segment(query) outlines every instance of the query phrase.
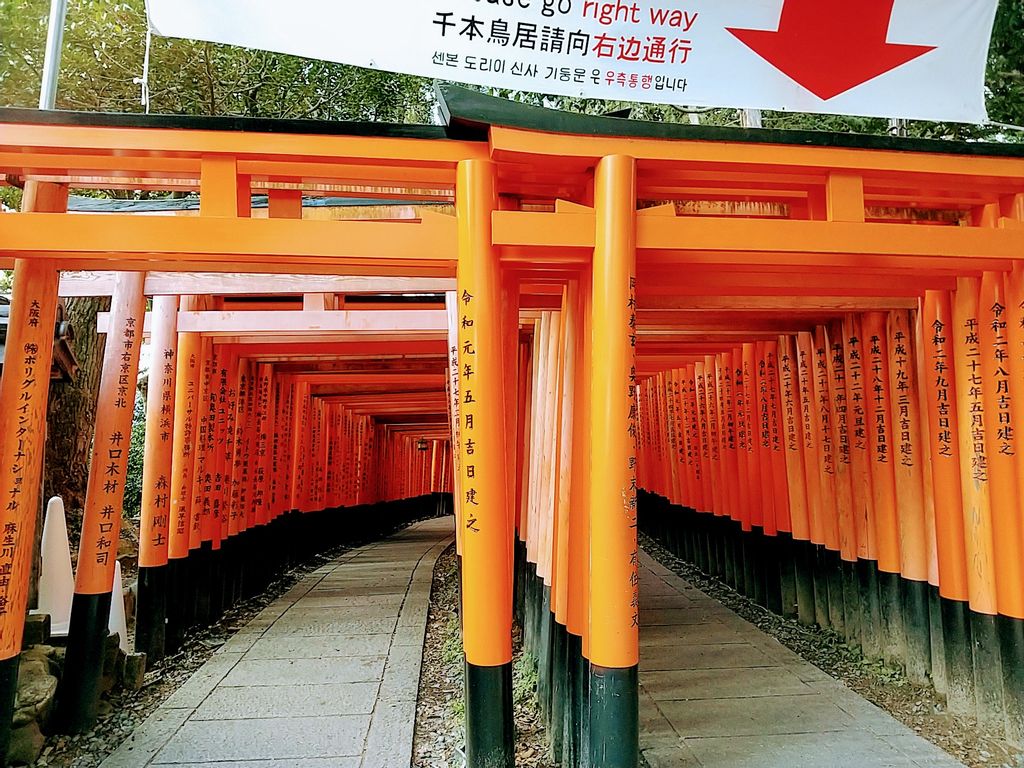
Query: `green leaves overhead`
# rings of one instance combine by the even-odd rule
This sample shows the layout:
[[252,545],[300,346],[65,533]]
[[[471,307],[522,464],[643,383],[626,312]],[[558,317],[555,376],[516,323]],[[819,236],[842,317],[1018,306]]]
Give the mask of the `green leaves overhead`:
[[[304,59],[286,55],[197,42],[154,37],[152,47],[150,74],[151,111],[155,113],[246,116],[253,117],[372,120],[394,122],[429,122],[432,101],[430,83],[417,78]],[[62,109],[122,112],[142,112],[140,86],[132,81],[142,75],[146,32],[144,0],[70,0],[57,104]],[[0,0],[0,105],[35,106],[38,102],[49,0]]]

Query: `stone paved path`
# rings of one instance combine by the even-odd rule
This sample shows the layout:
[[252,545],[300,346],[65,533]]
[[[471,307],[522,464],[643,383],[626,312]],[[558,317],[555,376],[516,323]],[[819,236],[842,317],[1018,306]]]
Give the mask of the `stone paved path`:
[[434,564],[454,534],[451,517],[419,523],[385,540],[351,552],[306,577],[235,635],[101,765],[105,768],[139,768],[143,766],[207,766],[221,768],[394,768],[410,765],[422,650]]
[[[452,538],[452,519],[420,523],[384,541],[351,552],[307,576],[235,635],[103,763],[104,768],[140,768],[144,766],[201,766],[223,768],[403,768],[410,764],[421,656],[434,562]],[[961,764],[644,554],[641,575],[641,744],[651,768],[955,768]]]
[[644,554],[641,563],[641,745],[651,768],[958,768],[961,764],[834,679],[829,676]]

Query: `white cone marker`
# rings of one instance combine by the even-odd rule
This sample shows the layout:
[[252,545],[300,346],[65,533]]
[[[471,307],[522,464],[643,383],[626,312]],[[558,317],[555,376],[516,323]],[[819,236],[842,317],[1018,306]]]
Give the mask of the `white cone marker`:
[[49,614],[51,622],[51,637],[67,637],[74,589],[74,577],[64,507],[61,497],[53,497],[48,501],[43,530],[41,547],[42,557],[41,570],[38,588],[38,608],[31,612]]
[[108,634],[118,633],[120,639],[119,646],[124,653],[129,654],[128,637],[122,578],[120,562],[116,560],[115,565],[111,604],[108,625]]

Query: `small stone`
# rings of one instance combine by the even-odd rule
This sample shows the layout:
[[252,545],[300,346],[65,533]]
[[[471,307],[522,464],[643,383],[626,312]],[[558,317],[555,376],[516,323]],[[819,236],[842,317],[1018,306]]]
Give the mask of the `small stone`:
[[124,687],[132,691],[136,691],[141,690],[145,682],[146,668],[146,653],[131,653],[125,657],[122,680]]
[[119,646],[119,637],[116,633],[109,635],[105,641],[101,683],[101,692],[106,693],[113,689],[120,677],[120,668],[122,653]]
[[135,616],[137,600],[137,579],[124,588],[123,594],[126,622],[130,625]]
[[41,658],[22,658],[19,666],[18,685],[14,721],[14,726],[24,726],[35,721],[42,721],[44,725],[50,714],[57,688],[57,678],[50,674],[49,660]]
[[11,735],[7,758],[10,765],[30,765],[35,762],[44,747],[45,739],[37,723],[32,721],[26,725],[13,729]]
[[41,645],[50,642],[51,624],[49,614],[33,614],[26,617],[22,647],[26,648],[33,645]]

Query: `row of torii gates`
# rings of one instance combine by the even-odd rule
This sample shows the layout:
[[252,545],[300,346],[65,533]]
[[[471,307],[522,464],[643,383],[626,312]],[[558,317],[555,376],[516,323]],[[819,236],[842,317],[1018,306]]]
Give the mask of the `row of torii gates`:
[[[139,354],[144,336],[152,343],[140,557],[139,647],[155,657],[181,639],[182,572],[217,550],[236,563],[274,558],[285,527],[300,539],[351,525],[399,500],[454,493],[461,568],[469,765],[512,766],[512,621],[516,602],[540,661],[544,710],[561,758],[571,765],[634,766],[638,755],[638,520],[672,547],[784,614],[827,625],[946,691],[951,701],[1021,734],[1024,691],[1024,526],[1019,498],[1024,471],[1014,424],[1024,388],[1024,156],[1022,147],[654,124],[555,113],[449,88],[441,94],[448,125],[438,127],[0,111],[0,170],[25,184],[24,213],[0,216],[0,259],[16,272],[0,399],[0,477],[4,538],[0,561],[0,719],[10,724],[38,509],[52,328],[58,294],[114,297],[100,325],[107,338],[65,676],[58,705],[66,728],[81,731],[95,720],[100,659],[112,584]],[[198,192],[198,216],[74,215],[66,213],[69,188]],[[375,218],[321,220],[303,216],[303,198],[327,195],[389,201]],[[252,194],[269,195],[267,215],[254,216]]]

